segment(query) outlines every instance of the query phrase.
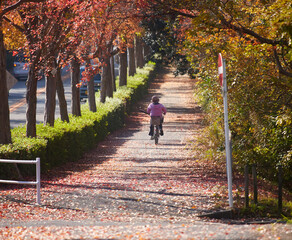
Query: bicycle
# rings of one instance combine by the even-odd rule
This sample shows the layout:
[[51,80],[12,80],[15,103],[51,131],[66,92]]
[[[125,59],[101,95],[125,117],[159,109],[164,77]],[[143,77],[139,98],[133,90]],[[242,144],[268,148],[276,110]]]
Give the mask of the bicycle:
[[[156,117],[151,117],[151,122],[154,127],[154,131],[153,138],[155,140],[155,144],[157,145],[159,140],[160,133],[159,132],[159,126],[161,123],[161,117],[158,117],[154,116]],[[139,109],[139,111],[144,113],[148,115],[150,115],[147,112],[141,109]],[[151,138],[152,140],[152,137]]]
[[151,121],[153,126],[154,126],[154,132],[153,137],[155,141],[156,146],[158,144],[159,136],[160,136],[159,131],[159,126],[161,123],[161,118],[159,117],[151,117]]

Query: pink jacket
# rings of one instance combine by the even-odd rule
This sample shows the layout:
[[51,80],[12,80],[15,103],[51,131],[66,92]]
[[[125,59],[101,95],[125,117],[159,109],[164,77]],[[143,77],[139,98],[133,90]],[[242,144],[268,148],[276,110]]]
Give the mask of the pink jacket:
[[165,115],[166,113],[167,112],[165,107],[162,104],[158,103],[153,103],[149,104],[149,105],[147,109],[147,113],[149,114],[149,112],[151,117],[154,116],[159,116],[161,117],[163,112]]

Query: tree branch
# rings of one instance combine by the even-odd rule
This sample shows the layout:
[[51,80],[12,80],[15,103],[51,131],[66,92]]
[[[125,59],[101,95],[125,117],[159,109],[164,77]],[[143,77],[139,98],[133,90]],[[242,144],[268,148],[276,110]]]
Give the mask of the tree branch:
[[37,2],[38,3],[46,1],[47,0],[20,0],[14,4],[7,7],[3,9],[3,10],[0,15],[1,18],[7,13],[11,11],[16,9],[17,8],[21,5],[25,3],[33,2]]
[[278,67],[280,73],[289,77],[292,77],[292,73],[287,71],[282,67],[278,54],[276,50],[276,47],[273,47],[274,56],[276,61],[276,63]]
[[197,16],[197,15],[189,13],[184,12],[177,9],[175,9],[170,6],[168,6],[164,3],[159,0],[155,0],[154,2],[156,2],[156,6],[154,5],[155,10],[159,4],[162,10],[163,8],[164,10],[166,9],[171,13],[189,18],[196,18]]
[[227,21],[224,17],[222,18],[221,19],[221,23],[227,27],[238,32],[244,33],[254,37],[262,43],[264,43],[269,44],[274,46],[280,44],[287,44],[285,41],[281,40],[274,40],[266,38],[265,38],[261,36],[255,32],[243,26],[237,26],[231,23],[231,21]]
[[20,32],[25,33],[25,29],[18,25],[14,23],[8,18],[4,16],[3,15],[3,20],[7,21],[8,22],[14,27],[20,31]]

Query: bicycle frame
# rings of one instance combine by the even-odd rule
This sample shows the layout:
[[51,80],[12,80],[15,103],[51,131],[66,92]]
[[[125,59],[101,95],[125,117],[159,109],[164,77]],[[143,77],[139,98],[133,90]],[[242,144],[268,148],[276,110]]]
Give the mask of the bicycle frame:
[[159,136],[159,126],[161,123],[161,118],[159,117],[151,117],[151,123],[154,127],[154,136],[155,144],[158,144]]

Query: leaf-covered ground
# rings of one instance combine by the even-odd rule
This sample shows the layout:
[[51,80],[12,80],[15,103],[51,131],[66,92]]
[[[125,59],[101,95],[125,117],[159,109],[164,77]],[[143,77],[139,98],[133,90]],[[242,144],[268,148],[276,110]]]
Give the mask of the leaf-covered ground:
[[[244,224],[239,221],[226,220],[222,221],[203,218],[199,218],[198,215],[223,208],[228,208],[228,202],[226,196],[226,173],[221,168],[193,156],[192,146],[201,147],[196,142],[201,135],[202,121],[202,114],[199,107],[194,102],[192,96],[192,81],[186,76],[174,77],[170,72],[165,70],[158,76],[156,81],[151,85],[150,94],[136,106],[137,110],[128,118],[126,127],[112,134],[76,163],[70,163],[42,176],[42,205],[36,205],[36,192],[34,187],[1,185],[0,208],[0,239],[292,239],[292,225],[275,223],[271,224]],[[165,136],[161,137],[158,146],[148,137],[149,123],[149,117],[145,114],[138,111],[139,107],[146,108],[153,94],[161,95],[161,101],[168,109],[164,125]]]

